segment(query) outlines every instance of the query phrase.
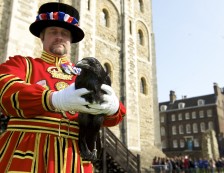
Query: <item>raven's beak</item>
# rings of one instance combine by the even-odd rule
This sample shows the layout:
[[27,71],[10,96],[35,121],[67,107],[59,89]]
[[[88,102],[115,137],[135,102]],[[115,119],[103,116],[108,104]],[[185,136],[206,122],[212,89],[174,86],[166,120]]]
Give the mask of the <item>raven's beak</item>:
[[79,68],[87,68],[87,70],[90,66],[87,60],[83,59],[79,61],[78,61],[75,66]]

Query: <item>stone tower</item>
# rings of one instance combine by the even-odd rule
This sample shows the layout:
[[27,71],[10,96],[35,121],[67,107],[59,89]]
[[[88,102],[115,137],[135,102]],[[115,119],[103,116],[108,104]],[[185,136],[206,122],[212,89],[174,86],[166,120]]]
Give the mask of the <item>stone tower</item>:
[[[85,31],[85,38],[79,44],[73,45],[72,52],[72,58],[74,62],[83,57],[90,56],[97,57],[110,73],[112,80],[112,85],[120,99],[127,108],[127,114],[122,123],[118,126],[112,128],[112,130],[121,141],[133,152],[141,155],[141,163],[143,168],[148,169],[154,156],[161,156],[160,145],[160,131],[157,92],[156,63],[154,41],[154,36],[152,28],[152,13],[151,0],[79,0],[59,0],[60,2],[72,5],[80,11],[80,27]],[[17,54],[28,56],[36,57],[40,56],[42,48],[39,40],[30,34],[29,29],[30,23],[34,21],[39,6],[45,2],[51,2],[46,0],[39,1],[31,0],[0,0],[0,50],[1,54],[0,62],[4,62],[8,57]],[[56,0],[52,0],[52,2],[59,2]]]

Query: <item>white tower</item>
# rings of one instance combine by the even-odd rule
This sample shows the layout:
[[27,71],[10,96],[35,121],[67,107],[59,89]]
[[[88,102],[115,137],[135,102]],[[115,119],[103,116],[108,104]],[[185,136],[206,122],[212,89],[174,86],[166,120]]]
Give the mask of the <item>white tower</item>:
[[[156,66],[156,62],[153,31],[152,26],[151,0],[63,0],[59,1],[72,5],[80,11],[80,27],[85,31],[85,38],[79,43],[73,46],[72,55],[74,61],[87,56],[93,56],[99,59],[102,64],[111,72],[112,85],[120,99],[127,108],[127,113],[122,123],[118,126],[111,128],[116,135],[132,152],[140,154],[142,167],[148,169],[153,157],[163,154],[159,149],[161,144],[160,139],[160,132],[157,93]],[[0,13],[0,40],[1,62],[5,61],[9,55],[21,54],[21,55],[37,57],[40,55],[41,45],[39,41],[29,33],[29,24],[34,21],[40,4],[51,1],[47,0],[38,1],[32,0],[1,0]],[[50,0],[53,2],[59,2],[55,0]]]

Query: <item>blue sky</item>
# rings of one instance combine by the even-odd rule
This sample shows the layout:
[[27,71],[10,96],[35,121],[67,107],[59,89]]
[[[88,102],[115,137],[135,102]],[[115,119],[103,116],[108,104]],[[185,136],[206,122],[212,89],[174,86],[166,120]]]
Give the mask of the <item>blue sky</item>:
[[177,99],[181,99],[185,94],[188,98],[203,95],[214,94],[213,85],[215,81],[220,87],[224,87],[224,0],[152,0],[153,30],[155,37],[157,64],[157,72],[158,96],[159,102],[168,101],[170,90],[176,91]]

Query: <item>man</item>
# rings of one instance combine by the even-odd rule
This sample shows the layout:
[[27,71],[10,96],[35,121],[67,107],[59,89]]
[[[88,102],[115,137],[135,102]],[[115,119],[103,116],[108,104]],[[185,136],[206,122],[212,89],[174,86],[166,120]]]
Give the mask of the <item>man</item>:
[[70,61],[70,44],[80,42],[84,36],[82,29],[78,27],[79,14],[76,9],[68,5],[60,3],[46,3],[40,7],[36,21],[30,25],[30,30],[32,34],[40,38],[43,44],[43,50],[41,58],[35,58],[19,56],[10,57],[8,61],[0,65],[0,107],[2,112],[10,118],[6,132],[0,136],[0,173],[10,172],[53,173],[89,173],[93,172],[93,167],[91,163],[83,160],[80,155],[78,145],[78,138],[79,128],[77,120],[78,112],[83,112],[93,114],[105,114],[104,126],[113,126],[118,124],[122,119],[125,113],[125,108],[118,100],[112,88],[106,85],[102,85],[102,89],[106,92],[103,103],[98,105],[89,103],[81,96],[91,92],[84,88],[75,90],[74,82],[79,71]]

